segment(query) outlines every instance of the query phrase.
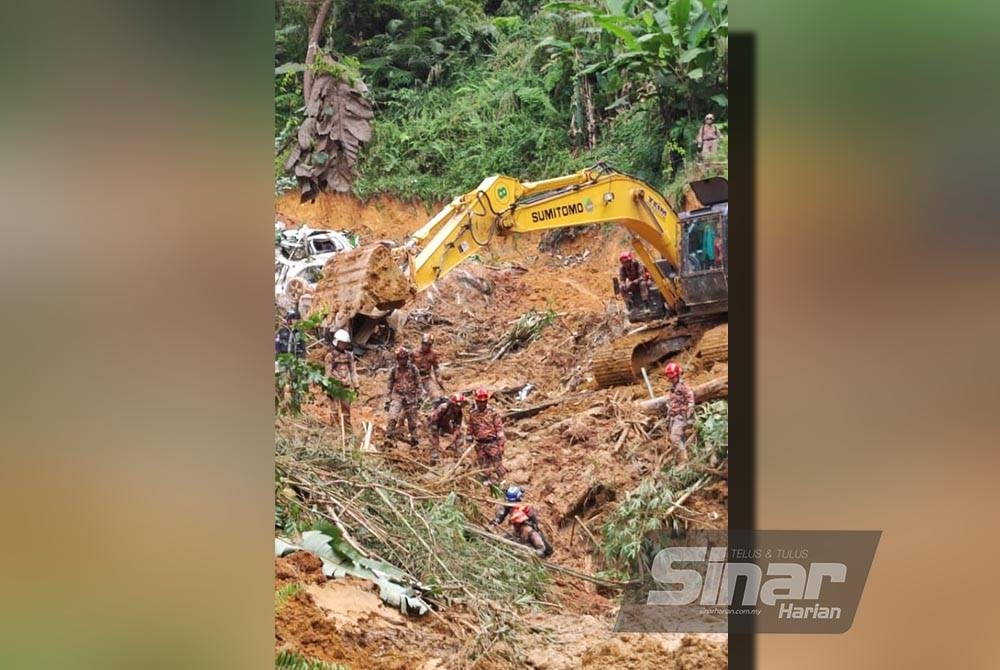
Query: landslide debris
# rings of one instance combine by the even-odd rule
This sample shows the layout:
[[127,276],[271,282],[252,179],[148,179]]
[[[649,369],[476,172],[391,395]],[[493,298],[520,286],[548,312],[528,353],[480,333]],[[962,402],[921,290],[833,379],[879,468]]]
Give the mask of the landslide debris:
[[[629,331],[623,312],[610,296],[610,279],[622,240],[591,228],[561,246],[558,256],[538,252],[531,236],[496,245],[478,260],[470,260],[407,304],[408,318],[395,341],[415,347],[424,332],[433,332],[447,391],[468,391],[482,385],[494,392],[493,402],[506,412],[508,480],[524,486],[556,551],[552,563],[593,575],[603,568],[601,527],[630,492],[673,458],[666,452],[663,420],[637,411],[635,403],[650,398],[643,384],[597,390],[588,375],[594,351]],[[661,668],[725,668],[725,638],[693,636],[683,645],[678,635],[666,646],[654,636],[627,636],[638,641],[623,645],[610,631],[615,610],[615,591],[553,571],[545,605],[525,618],[530,627],[519,639],[524,668],[654,667],[628,664],[650,661],[655,647]],[[408,481],[439,496],[455,491],[458,504],[471,522],[483,523],[495,512],[494,499],[472,475],[469,456],[459,466],[456,458],[445,458],[441,466],[430,467],[425,431],[419,449],[383,449],[381,442],[386,419],[382,406],[391,356],[376,346],[359,359],[361,390],[354,412],[356,429],[371,421],[378,454],[369,456]],[[353,221],[365,221],[359,231],[366,239],[401,238],[427,218],[410,204],[381,200],[377,211],[359,212],[351,201],[340,207],[326,195],[316,202],[329,228],[352,228]],[[674,513],[688,528],[726,528],[728,521],[725,462],[717,463],[707,481]],[[728,374],[722,335],[714,333],[711,341],[678,355],[693,388]],[[299,440],[311,458],[323,459],[341,450],[330,404],[318,399],[302,421],[313,434]],[[530,340],[493,360],[499,346],[526,314],[549,314],[555,317]],[[426,659],[440,658],[440,641],[425,626],[413,640]],[[463,627],[470,614],[458,606],[441,609],[441,617],[469,637],[473,632]],[[468,667],[472,661],[459,655],[444,655],[441,668]],[[649,371],[655,392],[661,395],[666,385],[661,369]],[[474,667],[490,667],[490,658]],[[280,430],[296,431],[290,424]]]

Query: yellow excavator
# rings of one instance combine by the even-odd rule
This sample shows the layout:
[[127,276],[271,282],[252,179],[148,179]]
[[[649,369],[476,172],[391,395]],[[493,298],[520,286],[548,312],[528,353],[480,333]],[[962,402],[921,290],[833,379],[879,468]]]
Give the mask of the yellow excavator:
[[336,255],[325,271],[313,306],[328,308],[331,326],[341,327],[359,315],[376,315],[403,305],[418,291],[427,288],[499,236],[561,228],[611,223],[622,226],[629,234],[636,258],[645,267],[643,300],[628,297],[616,277],[612,283],[615,293],[627,299],[629,322],[645,324],[595,354],[593,371],[597,387],[634,383],[641,368],[694,344],[705,330],[726,320],[728,309],[728,183],[720,177],[691,183],[686,191],[684,212],[677,214],[662,194],[641,180],[602,164],[572,174],[536,182],[522,182],[502,174],[485,179],[475,190],[458,197],[407,238],[400,250],[376,244]]

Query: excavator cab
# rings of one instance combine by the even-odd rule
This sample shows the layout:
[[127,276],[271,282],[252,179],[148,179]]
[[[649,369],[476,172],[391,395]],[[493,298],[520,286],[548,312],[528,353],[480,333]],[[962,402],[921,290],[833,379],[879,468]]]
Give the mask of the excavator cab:
[[689,216],[681,215],[682,247],[680,279],[687,307],[692,313],[725,311],[728,303],[728,204],[722,204]]
[[685,212],[679,215],[681,230],[681,259],[680,280],[687,309],[694,313],[710,313],[726,311],[728,307],[728,184],[725,179],[719,177],[690,183],[691,189],[696,198],[691,200],[701,206],[691,211]]
[[[689,183],[684,195],[684,211],[678,215],[680,231],[679,249],[680,271],[665,259],[655,260],[656,266],[663,277],[680,285],[686,315],[726,313],[728,306],[728,182],[721,176]],[[654,281],[647,281],[641,292],[633,291],[631,295],[626,295],[617,276],[613,280],[613,290],[625,303],[628,310],[628,320],[632,323],[655,322],[672,314]]]

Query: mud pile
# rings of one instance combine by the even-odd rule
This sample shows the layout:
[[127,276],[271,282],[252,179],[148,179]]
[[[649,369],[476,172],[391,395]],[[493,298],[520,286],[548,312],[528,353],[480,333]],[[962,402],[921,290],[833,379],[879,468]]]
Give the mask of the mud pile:
[[727,668],[729,663],[725,644],[714,643],[702,638],[685,635],[676,649],[666,648],[662,641],[653,636],[628,636],[601,644],[586,651],[582,656],[580,670],[603,670],[607,668],[615,668],[619,670],[693,670]]

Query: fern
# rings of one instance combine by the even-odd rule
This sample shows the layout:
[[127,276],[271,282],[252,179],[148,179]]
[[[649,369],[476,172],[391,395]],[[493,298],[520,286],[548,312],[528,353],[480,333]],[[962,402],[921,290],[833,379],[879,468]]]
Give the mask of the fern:
[[291,599],[303,590],[300,584],[292,583],[283,586],[276,590],[275,595],[275,607],[276,611],[281,610],[287,603]]

